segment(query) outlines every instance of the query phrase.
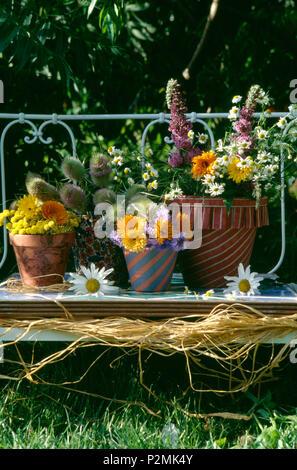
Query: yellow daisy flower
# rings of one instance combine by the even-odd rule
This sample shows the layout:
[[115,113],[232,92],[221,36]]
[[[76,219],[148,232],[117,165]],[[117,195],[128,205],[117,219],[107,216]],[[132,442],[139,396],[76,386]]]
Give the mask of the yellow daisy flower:
[[26,217],[30,217],[34,215],[40,208],[38,204],[37,198],[29,194],[30,195],[26,195],[21,199],[17,202],[17,207],[18,211],[16,212],[23,212],[23,213]]
[[249,176],[251,172],[251,167],[238,167],[238,162],[239,164],[240,160],[238,157],[234,157],[231,161],[231,163],[227,166],[227,170],[229,175],[229,179],[232,179],[235,183],[239,183],[245,181]]
[[128,237],[124,237],[122,240],[122,244],[125,249],[129,251],[137,253],[142,251],[145,249],[147,242],[147,238],[138,237],[132,238]]

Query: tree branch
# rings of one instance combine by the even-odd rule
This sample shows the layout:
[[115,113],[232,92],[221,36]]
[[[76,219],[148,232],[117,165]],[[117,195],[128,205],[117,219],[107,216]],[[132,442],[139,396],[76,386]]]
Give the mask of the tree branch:
[[190,61],[185,69],[182,74],[185,79],[188,80],[190,79],[190,71],[200,52],[202,48],[206,38],[208,30],[212,21],[213,21],[216,15],[218,9],[219,1],[221,0],[212,0],[209,13],[203,32],[200,40],[198,44]]

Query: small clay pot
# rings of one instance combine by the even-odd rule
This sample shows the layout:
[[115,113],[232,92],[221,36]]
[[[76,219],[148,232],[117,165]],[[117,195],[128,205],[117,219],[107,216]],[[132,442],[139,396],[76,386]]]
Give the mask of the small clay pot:
[[28,286],[47,286],[63,282],[70,250],[75,238],[75,232],[71,232],[63,234],[27,235],[14,235],[9,233],[10,244],[13,246],[21,278],[24,284]]

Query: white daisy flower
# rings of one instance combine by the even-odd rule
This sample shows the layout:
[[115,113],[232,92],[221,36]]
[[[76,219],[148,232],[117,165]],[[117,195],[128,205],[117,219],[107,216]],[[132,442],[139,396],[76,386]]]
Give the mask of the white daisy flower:
[[283,128],[286,126],[287,122],[287,121],[283,116],[282,119],[281,117],[277,123],[277,126],[282,129]]
[[239,95],[235,95],[232,100],[232,104],[233,103],[235,104],[240,102],[242,98],[243,97]]
[[269,177],[273,176],[278,170],[278,165],[267,165],[264,169],[264,174]]
[[194,137],[194,133],[191,129],[188,133],[188,137],[191,139],[195,138]]
[[224,288],[224,294],[235,293],[235,294],[251,296],[249,295],[259,295],[258,286],[259,288],[260,282],[264,279],[257,273],[251,273],[249,265],[245,270],[242,263],[240,263],[238,269],[238,276],[223,276],[228,281],[226,290]]
[[129,177],[128,180],[127,179],[129,185],[133,185],[135,182],[133,178]]
[[236,166],[241,169],[247,168],[251,168],[251,167],[253,164],[253,160],[250,158],[248,157],[244,159],[240,158],[240,159]]
[[142,177],[144,181],[148,181],[150,177],[150,176],[148,172],[144,172],[142,176]]
[[111,163],[114,165],[121,166],[123,163],[123,158],[120,156],[114,156],[114,157]]
[[202,294],[202,298],[205,300],[208,300],[214,292],[214,290],[212,289],[208,290],[207,290],[205,294]]
[[158,184],[157,180],[155,180],[151,182],[151,185],[152,189],[157,189],[158,188]]
[[265,151],[262,152],[257,155],[257,160],[261,163],[265,163],[269,162],[270,158],[271,160],[272,155],[269,153]]
[[206,143],[208,139],[208,135],[206,134],[199,134],[199,136],[198,140],[200,144],[204,144]]
[[113,156],[117,158],[122,157],[122,153],[123,153],[120,149],[116,149],[116,147],[113,151]]
[[259,129],[258,131],[257,129],[257,135],[258,139],[262,140],[266,138],[267,136],[268,131],[267,131],[263,129]]
[[153,168],[151,168],[150,175],[153,177],[158,177],[159,175],[158,170],[157,170]]
[[148,171],[151,171],[152,170],[152,166],[151,163],[147,163],[146,162],[145,167]]
[[113,155],[114,149],[115,151],[115,146],[110,146],[110,148],[109,146],[107,150],[109,154],[109,155]]
[[231,120],[237,119],[237,118],[239,114],[239,108],[235,106],[233,107],[229,110],[229,113],[228,118]]
[[224,184],[215,183],[210,185],[209,184],[209,188],[208,192],[209,192],[211,196],[217,196],[221,195],[224,191],[225,189]]
[[267,183],[264,188],[266,192],[268,190],[269,190],[274,186],[270,183]]
[[231,300],[235,300],[236,296],[236,292],[234,290],[233,292],[225,294],[225,298],[228,300],[233,301]]
[[114,281],[106,280],[107,276],[113,272],[113,268],[107,269],[106,271],[105,266],[99,270],[92,262],[89,269],[83,266],[80,267],[83,274],[82,275],[73,273],[70,273],[71,278],[69,282],[73,285],[68,289],[73,291],[77,294],[90,295],[98,296],[108,294],[115,294],[119,292],[119,288],[113,285]]
[[127,167],[125,168],[124,168],[123,172],[124,170],[124,174],[126,174],[126,175],[130,173],[131,173],[131,169]]
[[251,145],[249,141],[245,140],[241,140],[243,141],[238,142],[238,153],[241,154],[245,153],[246,150],[249,149],[250,145]]
[[228,166],[229,162],[230,164],[230,159],[229,155],[223,155],[223,156],[218,158],[217,161],[219,165]]
[[202,183],[206,185],[208,185],[214,183],[215,177],[214,175],[208,174],[207,175],[206,174],[202,180]]
[[165,200],[173,200],[182,196],[183,196],[183,191],[178,187],[174,187],[173,183],[172,185],[171,183],[171,188],[172,188],[170,192],[165,194]]

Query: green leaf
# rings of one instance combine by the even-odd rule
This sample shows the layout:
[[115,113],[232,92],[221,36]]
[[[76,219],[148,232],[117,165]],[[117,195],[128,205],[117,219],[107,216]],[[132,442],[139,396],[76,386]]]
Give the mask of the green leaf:
[[88,19],[89,17],[92,13],[96,5],[97,1],[98,0],[91,0],[91,2],[88,8],[87,17]]
[[233,196],[232,198],[228,199],[230,198],[226,199],[223,199],[224,204],[227,209],[227,213],[229,216],[232,205],[233,201]]

